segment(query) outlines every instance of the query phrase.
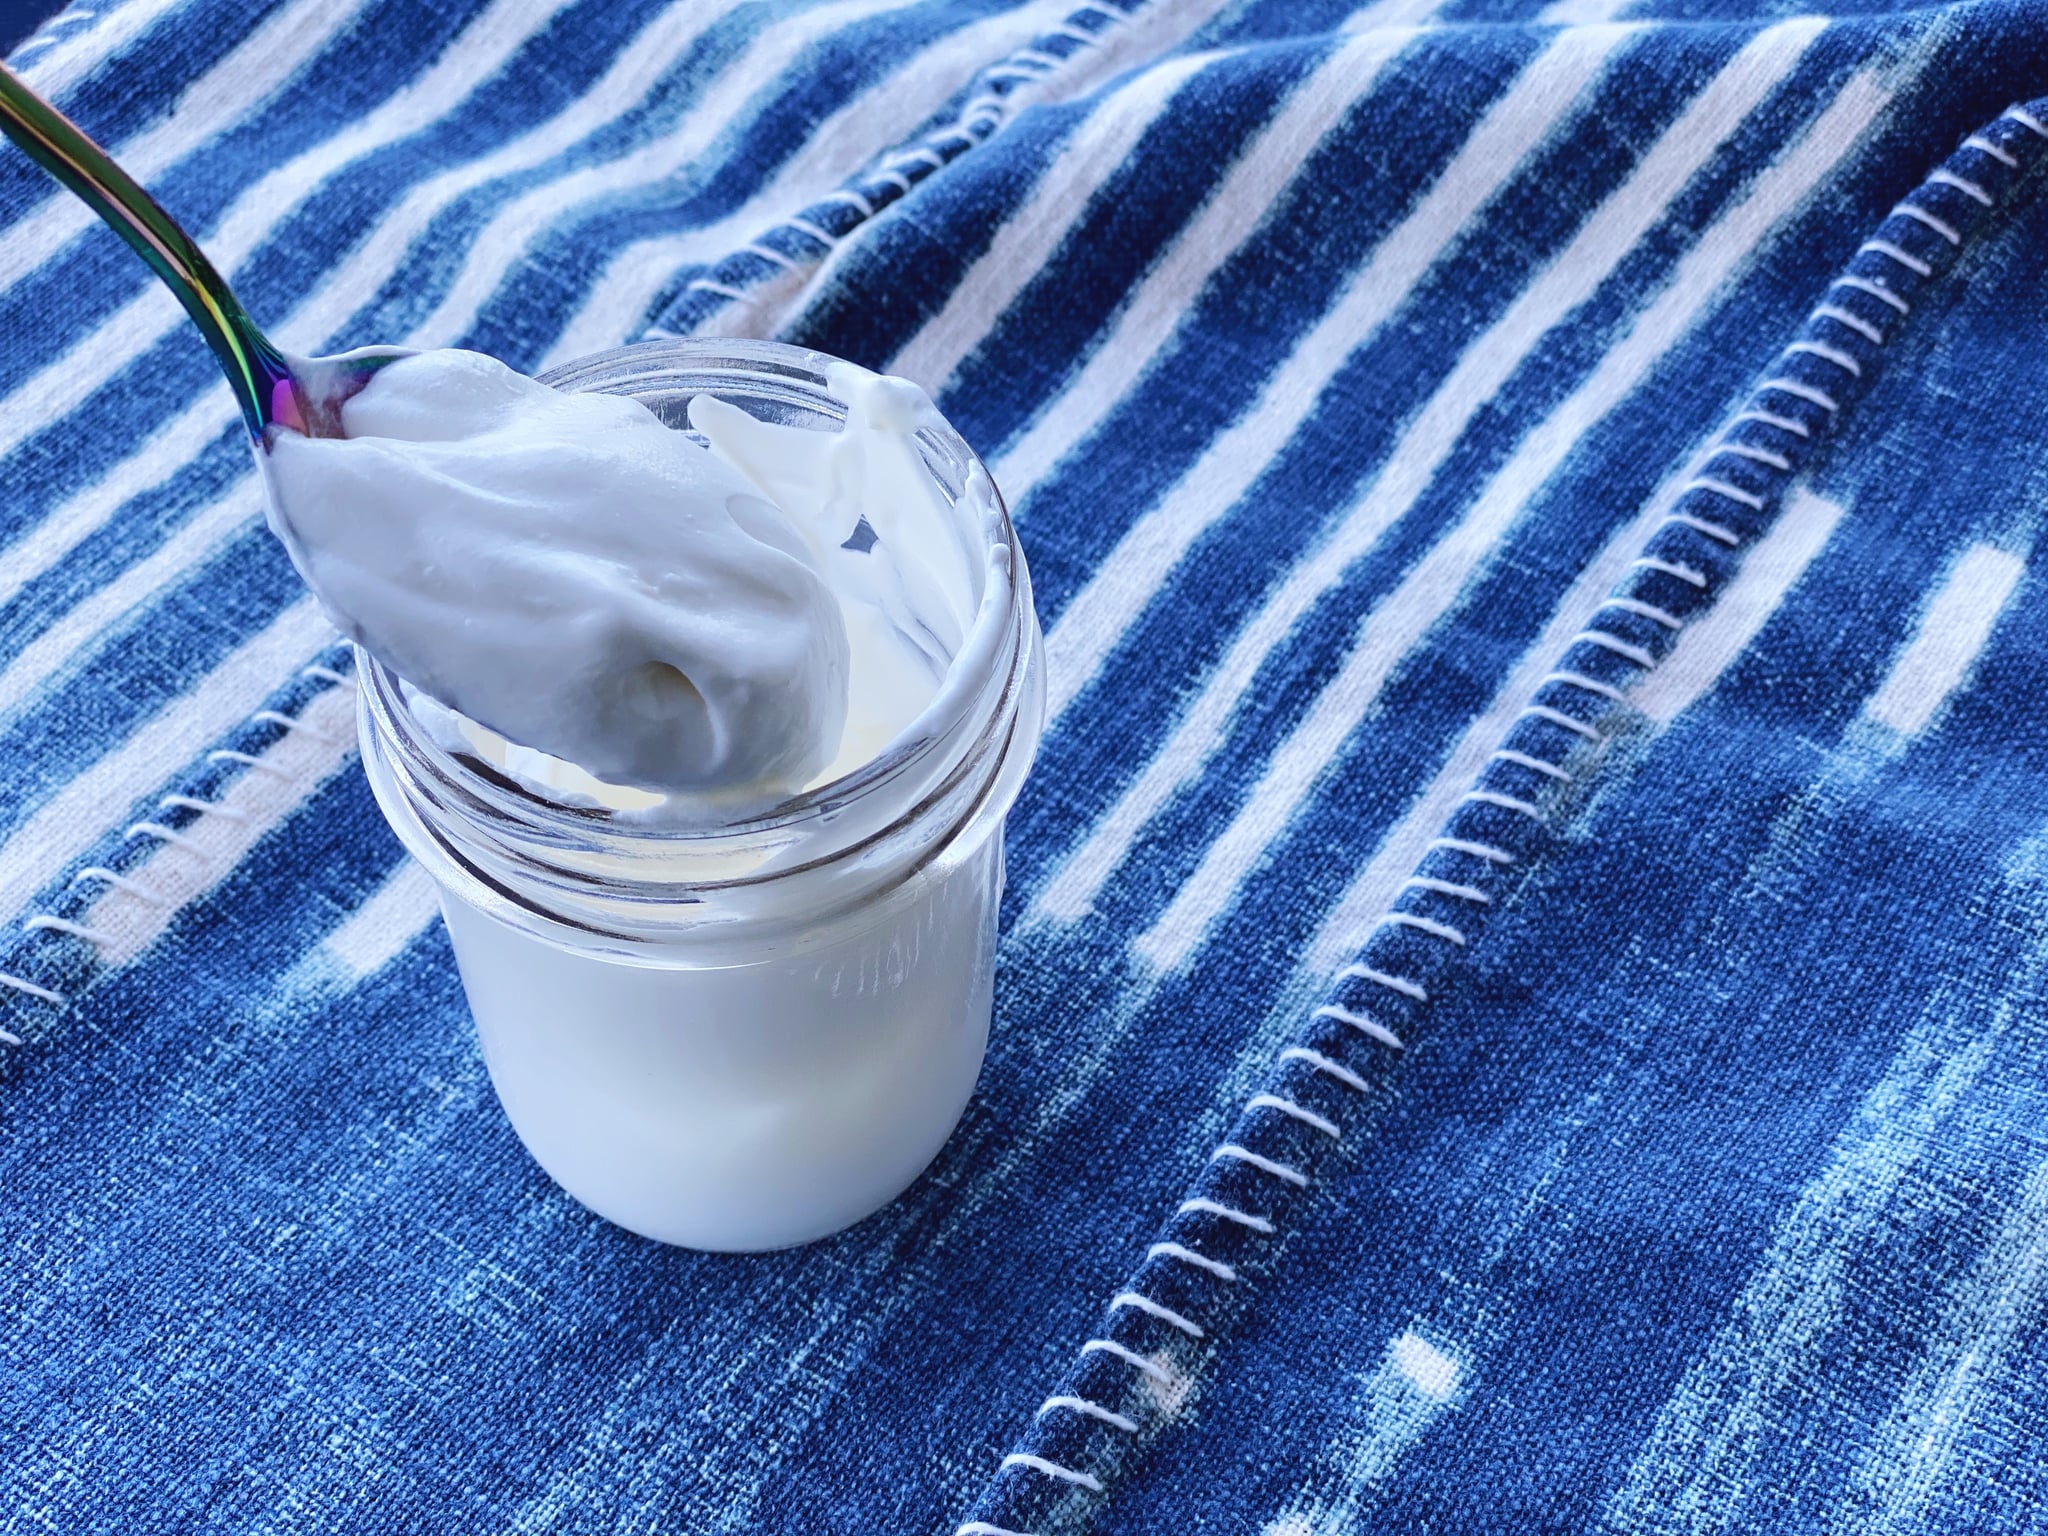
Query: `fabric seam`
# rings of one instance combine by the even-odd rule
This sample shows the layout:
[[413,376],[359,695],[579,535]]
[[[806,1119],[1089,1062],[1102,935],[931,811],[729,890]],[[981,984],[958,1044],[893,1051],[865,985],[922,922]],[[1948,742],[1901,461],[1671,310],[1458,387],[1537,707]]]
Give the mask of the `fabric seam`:
[[[295,732],[315,732],[300,716],[314,700],[337,688],[354,689],[347,646],[329,646],[316,655],[239,724],[166,783],[153,811],[123,827],[116,847],[141,849],[137,859],[109,853],[96,863],[90,853],[72,862],[68,879],[44,903],[31,902],[18,926],[39,944],[18,944],[0,959],[0,999],[10,1000],[16,1009],[41,1004],[60,1012],[114,968],[99,964],[100,953],[111,939],[78,919],[106,893],[120,891],[152,906],[163,900],[147,883],[134,878],[134,867],[162,847],[182,847],[201,857],[185,830],[205,815],[238,813],[215,802],[218,795],[250,774],[278,771],[263,761],[260,750]],[[20,1047],[25,1040],[0,1022],[0,1046]],[[26,949],[54,949],[68,940],[69,955],[31,956]],[[44,980],[21,974],[26,960]],[[56,969],[68,969],[76,978],[67,981]],[[79,949],[88,957],[80,966]]]
[[1829,284],[1803,326],[1721,429],[1632,565],[1543,677],[1412,873],[1270,1068],[1089,1339],[978,1498],[954,1536],[1032,1536],[1085,1522],[1121,1472],[1172,1419],[1162,1401],[1178,1400],[1243,1304],[1224,1292],[1282,1242],[1367,1101],[1382,1096],[1411,1026],[1474,936],[1508,871],[1543,849],[1552,806],[1588,775],[1607,737],[1602,722],[1667,655],[1690,622],[1708,611],[1827,432],[1867,389],[1916,299],[1945,276],[1991,218],[2002,193],[2038,168],[2048,146],[2048,98],[2013,107],[1975,133],[1899,202]]

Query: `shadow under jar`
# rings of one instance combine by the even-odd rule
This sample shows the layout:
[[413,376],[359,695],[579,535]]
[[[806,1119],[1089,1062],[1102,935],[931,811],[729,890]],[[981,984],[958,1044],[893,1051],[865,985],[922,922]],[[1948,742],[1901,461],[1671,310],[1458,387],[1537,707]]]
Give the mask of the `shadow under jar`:
[[[434,879],[496,1094],[527,1149],[568,1192],[599,1215],[660,1241],[715,1250],[760,1250],[821,1238],[866,1216],[906,1189],[944,1144],[976,1084],[990,1024],[1003,823],[1035,753],[1044,708],[1042,645],[1023,555],[986,470],[950,428],[922,429],[916,442],[981,583],[974,617],[934,703],[873,761],[766,811],[715,824],[679,826],[533,789],[429,729],[435,707],[363,652],[360,727],[365,772],[389,824]],[[633,395],[680,431],[692,397],[707,393],[776,424],[836,432],[847,411],[825,388],[826,356],[777,343],[679,340],[643,343],[576,361],[542,377],[560,389]]]

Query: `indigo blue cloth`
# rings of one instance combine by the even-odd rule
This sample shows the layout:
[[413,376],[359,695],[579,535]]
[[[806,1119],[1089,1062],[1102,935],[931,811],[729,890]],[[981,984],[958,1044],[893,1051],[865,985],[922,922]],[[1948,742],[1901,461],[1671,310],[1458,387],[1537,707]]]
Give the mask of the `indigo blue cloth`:
[[436,0],[124,0],[59,15],[13,61],[149,181],[287,346],[467,343],[530,369],[644,333],[776,334],[920,378],[989,461],[1017,513],[1048,631],[1053,718],[1012,825],[996,1037],[964,1125],[908,1195],[840,1238],[763,1258],[664,1250],[587,1215],[528,1162],[492,1100],[430,891],[384,829],[353,760],[349,665],[266,533],[231,400],[168,298],[16,154],[0,164],[0,1171],[0,1531],[1054,1533],[2041,1532],[2048,1520],[2048,609],[2042,605],[2047,106],[2048,26],[2033,2],[1802,13],[1723,0],[1040,0]]

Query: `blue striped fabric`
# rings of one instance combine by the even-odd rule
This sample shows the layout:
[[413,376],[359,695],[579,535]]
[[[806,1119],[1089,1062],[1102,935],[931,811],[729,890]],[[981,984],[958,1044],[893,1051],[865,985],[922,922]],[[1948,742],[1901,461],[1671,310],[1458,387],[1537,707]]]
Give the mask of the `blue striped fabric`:
[[644,333],[779,335],[920,378],[995,470],[1031,555],[1051,661],[1052,714],[1038,769],[1013,817],[996,1035],[975,1103],[927,1177],[853,1232],[793,1253],[743,1258],[659,1249],[588,1216],[528,1162],[492,1100],[429,889],[386,832],[353,761],[350,664],[267,535],[230,397],[168,296],[15,153],[0,164],[0,1153],[0,1531],[1238,1532],[2034,1532],[2048,1528],[2048,742],[2042,534],[2044,164],[2048,33],[2027,3],[1793,13],[1725,0],[435,0],[84,0],[25,42],[12,61],[159,192],[288,347],[472,344],[530,370]]

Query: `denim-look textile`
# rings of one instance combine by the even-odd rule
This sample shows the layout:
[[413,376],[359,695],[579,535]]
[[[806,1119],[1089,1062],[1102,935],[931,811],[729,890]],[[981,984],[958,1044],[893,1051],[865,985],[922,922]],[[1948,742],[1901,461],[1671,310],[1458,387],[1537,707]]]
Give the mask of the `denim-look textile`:
[[240,426],[207,353],[136,262],[11,151],[0,164],[0,1101],[0,1532],[1107,1533],[2015,1533],[2048,1531],[2048,611],[2040,599],[2048,433],[2048,103],[2048,22],[2039,0],[1815,13],[1721,0],[701,0],[125,0],[62,14],[14,62],[150,182],[288,347],[472,344],[531,369],[645,333],[780,335],[919,378],[993,466],[1030,552],[1050,649],[1052,721],[1012,822],[995,1040],[963,1126],[910,1193],[846,1235],[776,1256],[697,1256],[624,1235],[550,1186],[495,1108],[428,887],[387,834],[353,760],[349,664],[266,532]]

